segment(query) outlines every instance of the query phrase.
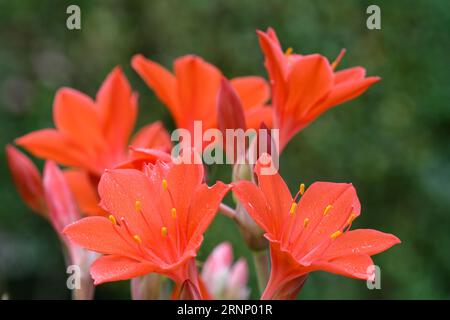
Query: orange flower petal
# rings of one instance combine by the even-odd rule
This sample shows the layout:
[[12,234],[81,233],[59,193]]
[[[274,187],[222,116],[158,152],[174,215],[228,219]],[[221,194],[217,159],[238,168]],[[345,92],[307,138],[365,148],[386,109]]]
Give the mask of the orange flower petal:
[[[290,254],[281,250],[279,243],[270,243],[271,272],[269,281],[262,295],[261,299],[295,299],[296,295],[303,285],[305,279],[300,279],[298,278],[305,275],[313,269],[301,266],[300,266]],[[295,281],[295,279],[299,279],[301,281]]]
[[250,181],[243,180],[233,183],[232,191],[239,200],[249,214],[262,229],[269,233],[276,233],[272,223],[273,219],[268,209],[267,203],[265,197],[260,188]]
[[268,128],[272,128],[273,126],[273,111],[272,107],[268,106],[263,106],[265,107],[257,107],[247,110],[246,109],[245,115],[246,123],[248,128],[258,129],[260,128],[262,123],[264,123]]
[[[99,193],[101,200],[100,205],[108,212],[116,217],[117,221],[124,218],[131,232],[140,236],[144,242],[148,241],[152,242],[155,237],[160,234],[161,223],[159,219],[160,213],[154,211],[153,197],[148,195],[154,194],[150,181],[145,174],[137,170],[131,169],[116,169],[109,170],[102,175],[98,188]],[[145,221],[140,213],[136,211],[136,201],[140,201],[143,212],[154,212],[153,219],[146,219]],[[151,231],[150,233],[147,224],[150,223]]]
[[256,107],[261,107],[267,102],[270,97],[270,88],[268,84],[264,78],[255,76],[248,76],[244,77],[239,77],[235,78],[230,81],[240,98],[242,105],[245,110],[250,109]]
[[[258,177],[258,185],[265,197],[270,208],[271,208],[273,231],[273,235],[276,236],[280,235],[281,229],[284,224],[284,221],[289,218],[289,214],[293,199],[287,186],[281,176],[277,173],[271,175],[262,173],[262,158],[260,158],[255,166],[255,172]],[[266,157],[267,161],[272,161],[270,157]]]
[[353,254],[361,254],[374,255],[384,251],[396,244],[400,243],[400,239],[393,235],[370,229],[358,229],[346,232],[340,237],[333,242],[324,254],[323,259],[332,259],[341,256],[345,256]]
[[[316,182],[311,185],[304,194],[299,201],[295,223],[295,229],[292,231],[291,242],[303,244],[299,248],[294,247],[294,256],[300,251],[307,252],[315,247],[325,239],[329,239],[330,236],[337,231],[342,231],[352,213],[357,217],[360,213],[360,204],[355,189],[351,184],[343,183]],[[309,225],[305,228],[303,222],[305,219],[309,219]],[[313,260],[312,256],[307,260]]]
[[98,285],[105,282],[125,280],[145,275],[154,271],[154,267],[152,264],[141,262],[122,256],[108,255],[110,256],[103,256],[97,259],[91,266],[91,275],[94,280],[94,284]]
[[102,145],[103,138],[101,124],[98,112],[92,99],[81,92],[68,88],[61,88],[56,94],[53,109],[54,121],[59,132],[68,136],[73,140],[78,142],[87,152],[95,153],[95,149]]
[[98,92],[96,99],[101,117],[106,142],[112,153],[111,163],[118,160],[113,157],[124,157],[127,144],[135,123],[137,114],[137,95],[133,94],[129,83],[122,71],[120,67],[116,67],[106,78]]
[[174,201],[177,206],[177,210],[180,210],[182,212],[186,210],[190,204],[192,196],[191,192],[186,192],[186,190],[196,190],[198,186],[202,184],[204,177],[204,171],[203,164],[187,164],[181,163],[173,166],[168,173],[166,178],[168,183],[168,187],[170,190]]
[[34,131],[15,140],[16,144],[24,148],[35,156],[42,158],[51,160],[69,166],[81,166],[86,165],[88,168],[93,166],[87,164],[86,157],[81,150],[80,146],[76,144],[71,140],[54,129],[41,129],[43,130]]
[[279,42],[273,29],[269,29],[267,34],[261,31],[257,31],[260,46],[265,56],[265,65],[272,83],[272,93],[274,105],[279,106],[283,106],[286,96],[287,60],[282,50]]
[[311,107],[312,107],[325,96],[331,90],[333,83],[333,72],[326,58],[317,54],[304,56],[298,60],[291,66],[288,77],[288,86],[289,94],[284,112],[286,117],[292,117],[298,119],[300,119],[306,115]]
[[132,59],[132,66],[135,70],[143,79],[149,87],[153,89],[158,97],[168,108],[176,120],[180,111],[178,109],[178,102],[176,88],[176,80],[173,74],[160,65],[148,59],[141,55],[135,55]]
[[167,131],[164,127],[161,121],[157,121],[153,123],[143,127],[135,134],[132,140],[130,145],[136,148],[143,148],[158,149],[167,152],[171,151],[172,144],[169,133]]
[[116,166],[115,169],[136,169],[142,171],[146,164],[155,164],[159,160],[165,162],[171,162],[171,155],[164,151],[157,149],[138,148],[130,147],[130,150],[128,160],[121,163]]
[[105,254],[115,254],[139,260],[140,259],[140,255],[136,248],[130,244],[134,242],[126,242],[115,229],[115,227],[109,219],[102,217],[93,216],[84,218],[73,223],[64,228],[63,233],[65,235],[73,242],[89,250],[90,250]]
[[220,85],[221,73],[216,67],[197,56],[188,55],[177,59],[174,64],[174,69],[177,81],[177,85],[179,102],[183,107],[181,118],[176,119],[178,127],[190,128],[194,120],[202,120],[206,122],[213,120],[215,122],[216,118],[216,114],[214,106],[216,105],[217,95]]
[[334,84],[336,85],[349,81],[355,81],[359,80],[364,79],[364,78],[366,74],[366,70],[362,67],[357,66],[359,67],[354,67],[341,70],[334,73]]
[[316,263],[312,266],[317,269],[353,278],[367,280],[373,275],[368,273],[369,269],[368,268],[373,265],[373,261],[369,255],[359,254],[361,255],[352,255],[341,257],[334,259],[329,262],[324,262]]
[[[187,223],[187,228],[188,238],[197,239],[197,237],[203,235],[209,225],[213,219],[223,198],[230,188],[230,186],[219,181],[209,188],[205,183],[195,189],[194,196],[191,203],[186,221]],[[190,244],[190,247],[197,249],[201,243]]]
[[363,93],[372,85],[382,79],[378,77],[369,77],[356,81],[346,81],[339,84],[334,87],[323,103],[322,103],[316,108],[311,116],[315,117],[327,109],[338,105],[355,98]]
[[97,185],[87,172],[82,170],[65,170],[64,173],[65,178],[70,187],[71,190],[74,195],[77,202],[79,208],[82,213],[88,215],[106,215],[106,212],[99,207],[99,199],[97,191]]

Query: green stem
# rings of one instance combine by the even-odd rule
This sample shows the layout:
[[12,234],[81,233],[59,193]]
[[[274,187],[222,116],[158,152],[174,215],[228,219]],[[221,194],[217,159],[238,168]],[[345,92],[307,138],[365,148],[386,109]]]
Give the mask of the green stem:
[[252,251],[252,254],[255,266],[257,278],[258,286],[261,294],[264,290],[267,284],[269,277],[269,259],[268,250],[262,250],[260,251]]
[[221,203],[219,207],[219,213],[220,213],[232,219],[234,219],[236,216],[236,211],[230,207],[223,203]]

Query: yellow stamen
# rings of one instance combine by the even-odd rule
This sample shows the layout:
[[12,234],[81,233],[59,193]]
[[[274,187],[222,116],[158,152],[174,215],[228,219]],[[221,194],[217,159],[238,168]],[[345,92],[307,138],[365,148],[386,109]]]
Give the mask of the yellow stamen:
[[142,210],[142,205],[141,201],[137,200],[135,202],[135,210],[138,212]]
[[162,227],[161,230],[161,235],[164,237],[166,237],[168,233],[168,231],[167,227]]
[[177,216],[177,212],[176,208],[172,208],[171,211],[171,215],[174,220]]
[[332,234],[331,234],[330,238],[334,240],[335,239],[342,235],[342,232],[339,230],[337,231]]
[[133,238],[138,244],[141,244],[142,242],[141,237],[140,239],[139,235],[134,235]]
[[297,203],[293,202],[290,209],[290,214],[293,215],[294,215],[297,205]]
[[287,48],[285,51],[285,55],[289,56],[290,55],[293,53],[293,48],[291,47]]
[[163,178],[162,183],[163,190],[167,190],[168,186],[167,180],[165,178],[164,180]]
[[354,213],[352,213],[348,219],[347,225],[348,224],[350,225],[357,217],[358,216]]
[[307,227],[310,222],[309,218],[305,218],[303,224],[305,229]]
[[110,220],[113,225],[117,225],[117,223],[116,219],[113,215],[109,215],[108,219]]
[[303,183],[301,183],[299,189],[300,195],[303,195],[305,191],[305,184]]
[[328,215],[329,211],[334,207],[330,204],[331,205],[328,205],[325,209],[323,213],[324,216]]

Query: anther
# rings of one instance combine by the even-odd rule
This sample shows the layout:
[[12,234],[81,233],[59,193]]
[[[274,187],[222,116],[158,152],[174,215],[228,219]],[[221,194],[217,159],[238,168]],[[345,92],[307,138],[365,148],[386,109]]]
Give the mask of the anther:
[[135,202],[135,210],[138,212],[142,210],[142,205],[141,201],[137,200]]
[[330,238],[334,240],[335,239],[342,235],[342,232],[339,230],[330,235]]
[[108,219],[110,220],[113,225],[117,225],[117,223],[116,219],[113,215],[109,215]]
[[329,211],[334,207],[330,204],[324,209],[323,215],[325,216],[328,215]]
[[305,191],[305,184],[303,183],[301,183],[299,189],[300,196],[301,195],[303,195]]
[[176,208],[172,208],[171,211],[171,215],[174,220],[177,216],[177,212]]
[[168,186],[167,180],[165,178],[164,180],[163,178],[162,183],[163,190],[167,190]]
[[134,235],[133,238],[138,244],[141,244],[142,242],[141,237],[140,239],[139,235]]
[[293,48],[291,47],[287,48],[285,51],[285,55],[289,55],[288,56],[292,54],[293,50]]
[[164,237],[166,237],[168,233],[167,227],[162,227],[161,230],[161,235]]
[[307,227],[310,222],[309,218],[305,218],[303,224],[305,229]]
[[293,202],[290,209],[290,214],[293,215],[294,215],[297,205],[297,203],[295,202]]
[[347,224],[350,224],[348,225],[352,224],[352,223],[357,217],[356,213],[352,212],[354,213],[350,213],[352,214],[349,216]]

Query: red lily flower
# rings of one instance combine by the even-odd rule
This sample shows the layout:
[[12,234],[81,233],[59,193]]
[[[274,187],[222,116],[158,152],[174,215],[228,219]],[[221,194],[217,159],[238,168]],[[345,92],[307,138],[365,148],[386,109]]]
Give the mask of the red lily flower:
[[157,165],[149,165],[143,172],[132,169],[116,169],[105,172],[100,181],[99,192],[101,199],[101,206],[110,213],[109,219],[102,217],[87,217],[67,227],[64,232],[71,240],[85,248],[105,254],[92,265],[91,272],[96,284],[111,281],[124,280],[154,272],[168,276],[175,281],[177,296],[185,296],[186,292],[191,292],[190,296],[207,296],[198,276],[194,258],[203,239],[203,234],[215,215],[221,201],[230,187],[220,182],[211,187],[203,183],[204,173],[202,164],[164,164],[158,160]]
[[[194,55],[187,55],[174,60],[174,75],[160,65],[137,54],[132,60],[132,66],[167,107],[171,113],[178,128],[193,130],[193,121],[202,121],[203,130],[211,128],[217,128],[217,115],[216,106],[218,93],[221,85],[222,73],[213,65]],[[268,125],[271,125],[271,109],[264,106],[270,96],[269,87],[264,79],[256,76],[234,78],[230,81],[240,98],[247,122],[248,128],[259,128],[262,121]]]
[[324,56],[317,54],[305,55],[293,54],[291,47],[284,53],[274,30],[269,28],[267,32],[257,31],[261,48],[265,56],[265,64],[272,84],[272,102],[274,110],[274,127],[280,128],[280,150],[282,150],[293,136],[313,121],[321,114],[330,108],[357,97],[369,88],[374,83],[379,81],[380,77],[365,77],[366,71],[360,66],[333,72],[345,52],[344,49],[337,59],[331,64]]
[[66,178],[73,192],[80,209],[84,214],[91,215],[104,214],[103,210],[98,207],[97,183],[101,175],[106,168],[125,167],[141,169],[146,162],[154,163],[158,158],[167,161],[171,157],[167,154],[171,147],[171,141],[168,133],[159,121],[146,126],[136,133],[131,142],[131,150],[127,151],[128,147],[128,141],[134,126],[137,114],[137,94],[133,93],[127,80],[119,67],[116,67],[108,76],[99,90],[95,101],[81,92],[67,88],[60,89],[56,95],[53,108],[54,118],[56,129],[46,129],[35,131],[16,139],[16,143],[24,148],[35,156],[54,161],[67,166],[76,168],[65,172]]
[[[312,184],[305,193],[303,184],[296,196],[292,197],[287,186],[279,174],[271,175],[263,175],[260,171],[262,165],[259,161],[255,167],[255,171],[258,177],[258,186],[248,181],[240,181],[234,184],[233,191],[242,204],[251,216],[265,232],[265,237],[270,241],[271,261],[271,273],[269,282],[262,297],[263,299],[278,298],[295,298],[308,273],[316,270],[320,270],[360,279],[373,279],[373,274],[368,273],[368,267],[374,264],[370,256],[381,252],[400,242],[398,238],[393,235],[369,229],[360,229],[349,231],[352,223],[360,214],[360,204],[355,190],[351,183],[339,183],[317,182]],[[301,196],[300,201],[296,202],[297,196]]]
[[[127,153],[128,141],[134,127],[137,115],[137,94],[133,93],[127,80],[119,67],[116,67],[108,76],[99,90],[95,101],[81,92],[68,88],[62,88],[56,93],[53,109],[54,121],[57,129],[43,129],[28,134],[17,139],[16,143],[24,148],[35,156],[54,161],[67,166],[84,169],[96,176],[100,176],[106,168],[112,168],[121,163],[129,160]],[[169,137],[160,124],[156,124],[143,128],[131,142],[132,146],[144,148],[157,148],[169,152],[171,145]]]

